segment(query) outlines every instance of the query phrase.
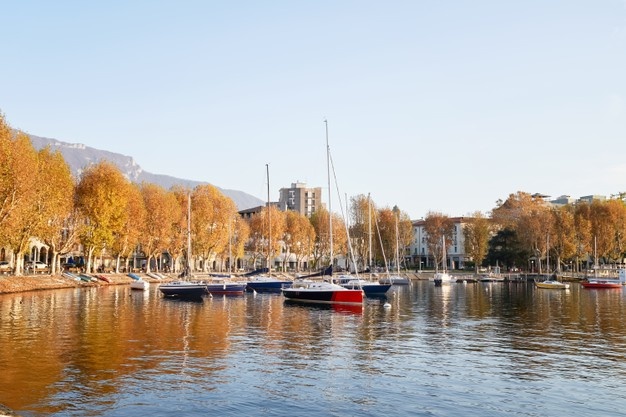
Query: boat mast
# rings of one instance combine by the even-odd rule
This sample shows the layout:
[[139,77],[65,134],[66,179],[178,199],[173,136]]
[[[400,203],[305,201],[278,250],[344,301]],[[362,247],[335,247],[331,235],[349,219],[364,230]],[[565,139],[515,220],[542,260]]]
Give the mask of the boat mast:
[[372,277],[372,241],[371,218],[371,206],[370,193],[368,193],[368,236],[369,240],[368,245],[368,268],[370,272],[370,280]]
[[189,191],[188,196],[187,219],[187,276],[191,276],[191,219],[191,194]]
[[271,276],[271,230],[270,197],[270,191],[269,168],[269,164],[266,164],[267,186],[267,204],[268,226],[268,252],[267,257],[268,255],[267,262],[268,272],[268,276]]
[[399,252],[399,235],[398,222],[398,218],[399,214],[395,212],[395,227],[396,243],[395,247],[396,251],[395,250],[396,261],[396,265],[397,273],[399,276],[400,272],[399,263],[400,263]]
[[334,263],[333,260],[333,243],[332,222],[331,199],[332,201],[331,193],[332,195],[331,187],[330,164],[330,150],[328,138],[328,124],[327,120],[324,120],[325,125],[326,137],[327,159],[327,170],[328,192],[328,203],[329,225],[329,236],[330,258],[330,264],[332,269]]
[[229,245],[229,254],[228,261],[229,269],[228,267],[229,275],[232,275],[232,242],[231,225],[232,219],[229,219],[228,225]]

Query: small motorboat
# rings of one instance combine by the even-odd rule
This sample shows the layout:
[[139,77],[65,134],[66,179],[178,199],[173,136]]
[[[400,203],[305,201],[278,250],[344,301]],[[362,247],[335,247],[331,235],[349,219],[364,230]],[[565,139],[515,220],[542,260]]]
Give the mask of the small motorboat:
[[547,289],[569,289],[570,285],[568,283],[564,283],[556,280],[550,279],[548,280],[537,282],[535,282],[535,286],[538,288]]

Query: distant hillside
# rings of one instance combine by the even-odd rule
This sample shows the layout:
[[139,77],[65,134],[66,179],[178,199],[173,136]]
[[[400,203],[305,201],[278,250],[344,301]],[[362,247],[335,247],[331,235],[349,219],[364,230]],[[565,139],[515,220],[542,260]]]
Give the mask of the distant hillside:
[[[53,139],[29,135],[33,145],[38,150],[48,146],[53,150],[58,150],[64,157],[71,169],[73,174],[78,178],[85,167],[103,160],[109,161],[118,167],[123,174],[131,181],[137,183],[145,182],[157,184],[167,189],[175,185],[179,185],[190,188],[207,183],[146,172],[129,156],[93,148],[80,144],[68,143]],[[225,195],[231,198],[240,211],[265,204],[262,200],[242,191],[223,189],[214,184]]]

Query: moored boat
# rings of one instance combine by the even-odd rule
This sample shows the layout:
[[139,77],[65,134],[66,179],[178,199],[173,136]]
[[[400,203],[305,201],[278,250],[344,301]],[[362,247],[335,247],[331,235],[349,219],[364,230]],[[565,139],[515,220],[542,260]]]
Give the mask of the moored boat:
[[570,285],[553,279],[537,282],[535,282],[535,286],[538,288],[547,289],[569,289]]
[[159,289],[163,295],[167,297],[188,298],[193,298],[197,299],[207,294],[207,288],[206,283],[194,281],[174,281],[167,283],[163,283],[159,285]]
[[386,295],[387,291],[391,288],[392,284],[383,284],[376,282],[368,281],[364,279],[347,275],[337,277],[337,283],[343,287],[349,289],[359,289],[363,290],[365,296],[374,297],[381,297]]
[[[340,285],[325,281],[317,281],[313,282],[301,282],[289,288],[280,289],[286,300],[307,303],[338,304],[347,305],[362,305],[364,296],[363,290],[359,289],[351,289],[345,288]],[[332,216],[328,216],[329,220],[329,252],[330,268],[333,264],[333,227]],[[331,183],[330,170],[331,166],[330,149],[328,143],[328,125],[325,120],[326,131],[327,166],[328,176],[328,189],[331,190]],[[328,212],[332,213],[331,206],[332,199],[329,195],[328,206]],[[332,282],[332,275],[330,279]]]
[[451,275],[445,271],[441,272],[439,272],[435,273],[431,279],[434,283],[435,285],[439,286],[443,284],[449,284],[453,282],[456,282],[456,279],[451,276],[453,275]]
[[616,279],[609,279],[591,278],[585,281],[581,281],[581,285],[583,288],[594,289],[609,289],[622,288],[623,284],[620,280]]
[[362,305],[364,294],[361,289],[349,289],[337,284],[321,281],[323,282],[310,282],[288,288],[284,288],[280,291],[287,300],[307,303],[340,304],[351,305]]
[[263,275],[264,276],[255,276],[250,278],[246,283],[246,287],[247,291],[261,293],[280,293],[282,288],[289,288],[293,285],[293,281],[287,280],[281,280],[277,278]]
[[149,284],[148,282],[141,279],[139,280],[135,280],[130,283],[130,288],[134,290],[138,290],[145,291],[149,289]]
[[212,295],[243,295],[246,289],[246,283],[232,282],[225,282],[212,282],[206,283],[206,288],[208,292]]
[[398,275],[387,275],[389,276],[381,277],[378,282],[382,285],[410,285],[410,280],[406,277],[405,277]]

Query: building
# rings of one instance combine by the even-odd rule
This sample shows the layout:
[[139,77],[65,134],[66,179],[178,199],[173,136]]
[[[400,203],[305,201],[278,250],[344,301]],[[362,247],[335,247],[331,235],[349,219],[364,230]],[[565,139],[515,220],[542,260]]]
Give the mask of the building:
[[[431,269],[435,267],[435,262],[433,254],[429,253],[427,242],[427,234],[424,229],[425,221],[423,220],[413,221],[413,229],[414,239],[409,249],[412,262],[418,270],[425,269]],[[451,270],[465,268],[465,262],[467,258],[464,249],[464,239],[463,226],[465,221],[464,217],[451,218],[454,224],[454,230],[451,242],[446,242],[446,267]]]
[[321,197],[322,199],[322,187],[308,188],[305,183],[295,182],[297,183],[292,183],[290,188],[281,188],[279,192],[279,208],[282,212],[288,210],[295,211],[307,217],[309,217],[322,206]]

